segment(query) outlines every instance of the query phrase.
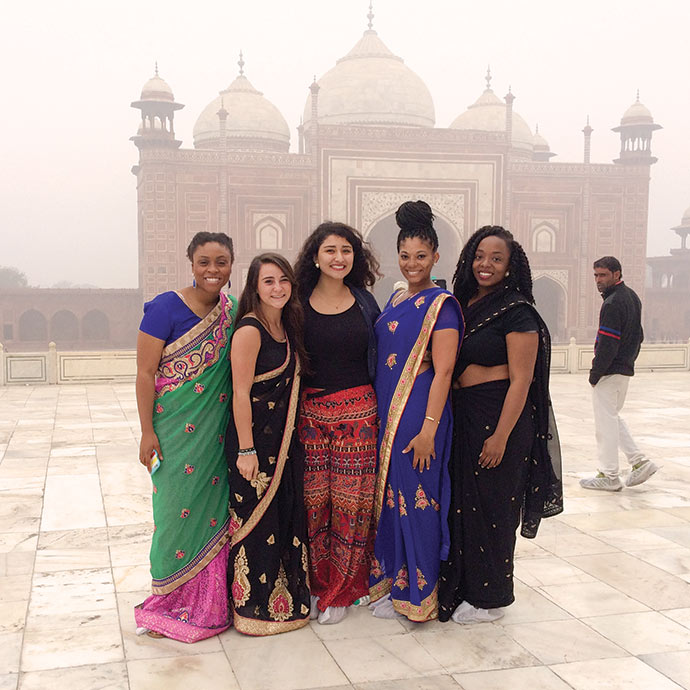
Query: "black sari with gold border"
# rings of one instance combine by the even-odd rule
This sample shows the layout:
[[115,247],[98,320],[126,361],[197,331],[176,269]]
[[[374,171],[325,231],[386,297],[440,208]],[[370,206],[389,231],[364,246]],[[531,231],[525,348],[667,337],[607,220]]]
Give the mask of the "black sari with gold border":
[[259,461],[259,476],[250,482],[243,478],[236,467],[238,441],[233,422],[228,429],[226,447],[230,487],[229,505],[231,544],[228,573],[234,615],[233,624],[238,631],[250,635],[269,635],[297,629],[309,622],[308,548],[303,493],[303,452],[294,431],[299,399],[300,376],[298,359],[289,343],[277,343],[257,320],[246,316],[239,322],[237,329],[244,325],[254,325],[261,333],[261,345],[250,395],[251,400],[254,443]]

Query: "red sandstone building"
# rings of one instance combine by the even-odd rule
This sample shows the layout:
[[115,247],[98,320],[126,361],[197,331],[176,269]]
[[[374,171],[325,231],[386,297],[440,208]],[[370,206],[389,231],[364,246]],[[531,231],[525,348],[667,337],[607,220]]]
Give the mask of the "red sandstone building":
[[174,112],[180,108],[169,85],[157,74],[145,84],[139,100],[131,104],[143,114],[139,131],[133,139],[141,154],[136,168],[139,211],[140,278],[145,300],[186,283],[189,271],[183,248],[198,230],[225,231],[234,238],[237,258],[233,274],[236,290],[253,255],[263,250],[278,250],[293,259],[304,238],[323,218],[343,221],[357,227],[376,249],[386,277],[377,288],[378,299],[385,298],[397,277],[394,212],[403,199],[427,199],[436,214],[442,254],[436,275],[450,280],[463,242],[478,226],[498,223],[510,228],[529,253],[535,279],[535,297],[557,340],[592,338],[600,303],[590,271],[593,260],[605,254],[617,254],[625,267],[627,283],[644,293],[648,203],[652,132],[659,127],[639,100],[626,111],[619,126],[621,153],[612,164],[592,164],[589,160],[590,126],[584,128],[584,160],[580,163],[552,163],[548,143],[514,110],[510,91],[502,101],[492,90],[490,73],[483,94],[447,127],[436,127],[432,97],[422,80],[386,47],[372,27],[335,66],[311,85],[298,135],[298,153],[289,152],[289,127],[276,107],[249,83],[240,60],[239,76],[202,110],[194,128],[194,149],[182,148],[173,128]]
[[[290,130],[279,110],[248,81],[241,56],[238,76],[201,111],[193,131],[193,148],[184,148],[174,129],[174,113],[184,106],[175,101],[171,87],[156,72],[132,106],[141,112],[141,122],[134,140],[140,159],[133,169],[137,182],[140,290],[129,294],[135,330],[142,302],[160,292],[181,287],[191,279],[185,249],[191,237],[200,230],[225,231],[234,239],[236,254],[232,292],[239,294],[251,257],[264,250],[276,250],[293,259],[305,237],[323,219],[341,220],[358,228],[377,250],[385,277],[376,287],[377,298],[384,301],[398,277],[394,213],[402,200],[427,199],[436,214],[441,256],[436,275],[450,281],[461,246],[478,226],[497,223],[509,227],[527,250],[532,264],[538,306],[551,328],[555,341],[591,341],[601,302],[590,271],[593,260],[608,253],[620,257],[628,284],[644,295],[648,205],[652,132],[659,127],[639,100],[628,108],[615,131],[621,135],[620,156],[611,164],[590,163],[591,126],[585,125],[583,162],[553,162],[548,143],[514,110],[512,92],[501,99],[492,90],[490,72],[481,95],[447,127],[436,126],[433,98],[422,80],[386,47],[372,27],[370,14],[369,27],[350,51],[311,85],[297,135],[297,152],[290,152]],[[38,308],[46,324],[39,340],[23,341],[20,309],[5,313],[5,327],[11,326],[15,341],[4,340],[6,346],[45,346],[57,308]],[[117,330],[120,342],[134,337],[109,323],[110,334]],[[78,330],[81,346],[89,345]]]

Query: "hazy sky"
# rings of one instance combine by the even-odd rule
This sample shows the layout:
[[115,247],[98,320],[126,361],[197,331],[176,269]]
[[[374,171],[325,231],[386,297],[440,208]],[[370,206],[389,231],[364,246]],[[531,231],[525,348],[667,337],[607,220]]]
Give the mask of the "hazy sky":
[[[175,129],[185,148],[192,148],[193,123],[209,101],[237,75],[238,50],[244,50],[246,76],[282,112],[292,130],[292,150],[297,144],[296,130],[313,75],[321,76],[357,42],[366,26],[367,0],[262,0],[214,2],[170,0],[66,1],[41,0],[5,5],[0,33],[2,165],[0,169],[0,265],[14,265],[26,273],[31,284],[47,286],[62,280],[108,287],[137,287],[136,188],[131,166],[137,163],[137,150],[128,139],[138,130],[138,112],[130,108],[158,60],[160,72],[185,108],[176,114]],[[492,65],[494,91],[502,98],[510,84],[516,97],[514,108],[548,140],[559,161],[582,161],[582,128],[588,113],[593,127],[592,162],[610,162],[619,152],[619,136],[611,131],[640,88],[640,98],[663,128],[654,134],[652,149],[660,161],[652,167],[648,254],[664,254],[679,241],[668,229],[678,223],[690,200],[690,90],[688,86],[690,3],[680,0],[612,0],[544,1],[374,0],[374,27],[388,47],[425,81],[435,102],[437,126],[445,127],[482,93],[487,64]]]

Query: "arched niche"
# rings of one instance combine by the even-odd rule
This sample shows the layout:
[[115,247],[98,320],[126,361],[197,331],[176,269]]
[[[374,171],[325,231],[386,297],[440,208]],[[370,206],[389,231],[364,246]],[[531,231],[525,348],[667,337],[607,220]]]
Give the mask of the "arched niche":
[[108,318],[101,310],[91,310],[85,314],[82,320],[82,332],[84,340],[89,341],[103,341],[108,339],[110,335],[109,322]]
[[73,312],[66,310],[57,311],[51,318],[50,323],[50,339],[58,345],[67,342],[79,340],[79,325],[77,317]]
[[[370,244],[381,264],[381,272],[384,277],[376,282],[373,290],[376,298],[380,305],[384,305],[392,293],[394,284],[403,279],[398,266],[396,242],[399,229],[395,221],[395,214],[393,210],[389,215],[384,216],[375,223],[365,237]],[[446,280],[448,289],[452,289],[451,283],[462,245],[460,234],[448,221],[437,215],[434,221],[434,225],[439,239],[439,260],[432,273],[433,277]]]
[[22,313],[19,319],[19,339],[22,341],[47,341],[47,322],[45,316],[34,308]]
[[284,226],[279,221],[271,217],[268,217],[263,219],[255,225],[255,236],[257,249],[264,250],[282,250]]
[[532,251],[536,253],[552,253],[556,251],[556,234],[555,230],[550,224],[542,223],[533,230],[532,239]]
[[533,293],[538,311],[548,326],[553,342],[566,342],[565,326],[566,322],[566,292],[560,283],[548,276],[542,275],[535,280],[533,286]]

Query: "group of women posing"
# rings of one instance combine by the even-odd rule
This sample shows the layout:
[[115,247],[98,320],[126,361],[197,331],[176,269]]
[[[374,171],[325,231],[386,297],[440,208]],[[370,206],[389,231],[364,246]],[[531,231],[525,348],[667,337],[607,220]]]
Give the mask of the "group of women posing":
[[459,257],[452,293],[434,285],[431,274],[439,256],[432,211],[424,201],[406,202],[396,212],[398,264],[407,286],[393,293],[381,312],[370,290],[378,276],[378,263],[359,232],[342,223],[324,222],[307,238],[294,268],[279,254],[263,253],[251,262],[239,304],[220,290],[228,283],[234,256],[231,239],[222,233],[197,233],[187,250],[195,282],[189,288],[161,294],[145,305],[138,343],[137,399],[142,429],[140,460],[152,472],[154,529],[151,551],[152,595],[134,610],[139,632],[191,642],[215,635],[233,624],[242,634],[267,635],[299,628],[316,617],[321,625],[341,622],[352,604],[368,602],[374,616],[424,621],[437,617],[462,623],[493,620],[513,601],[513,559],[516,530],[521,521],[523,536],[534,537],[541,518],[562,511],[560,460],[548,393],[550,341],[546,327],[533,306],[529,264],[521,246],[500,226],[483,226],[468,241]]

